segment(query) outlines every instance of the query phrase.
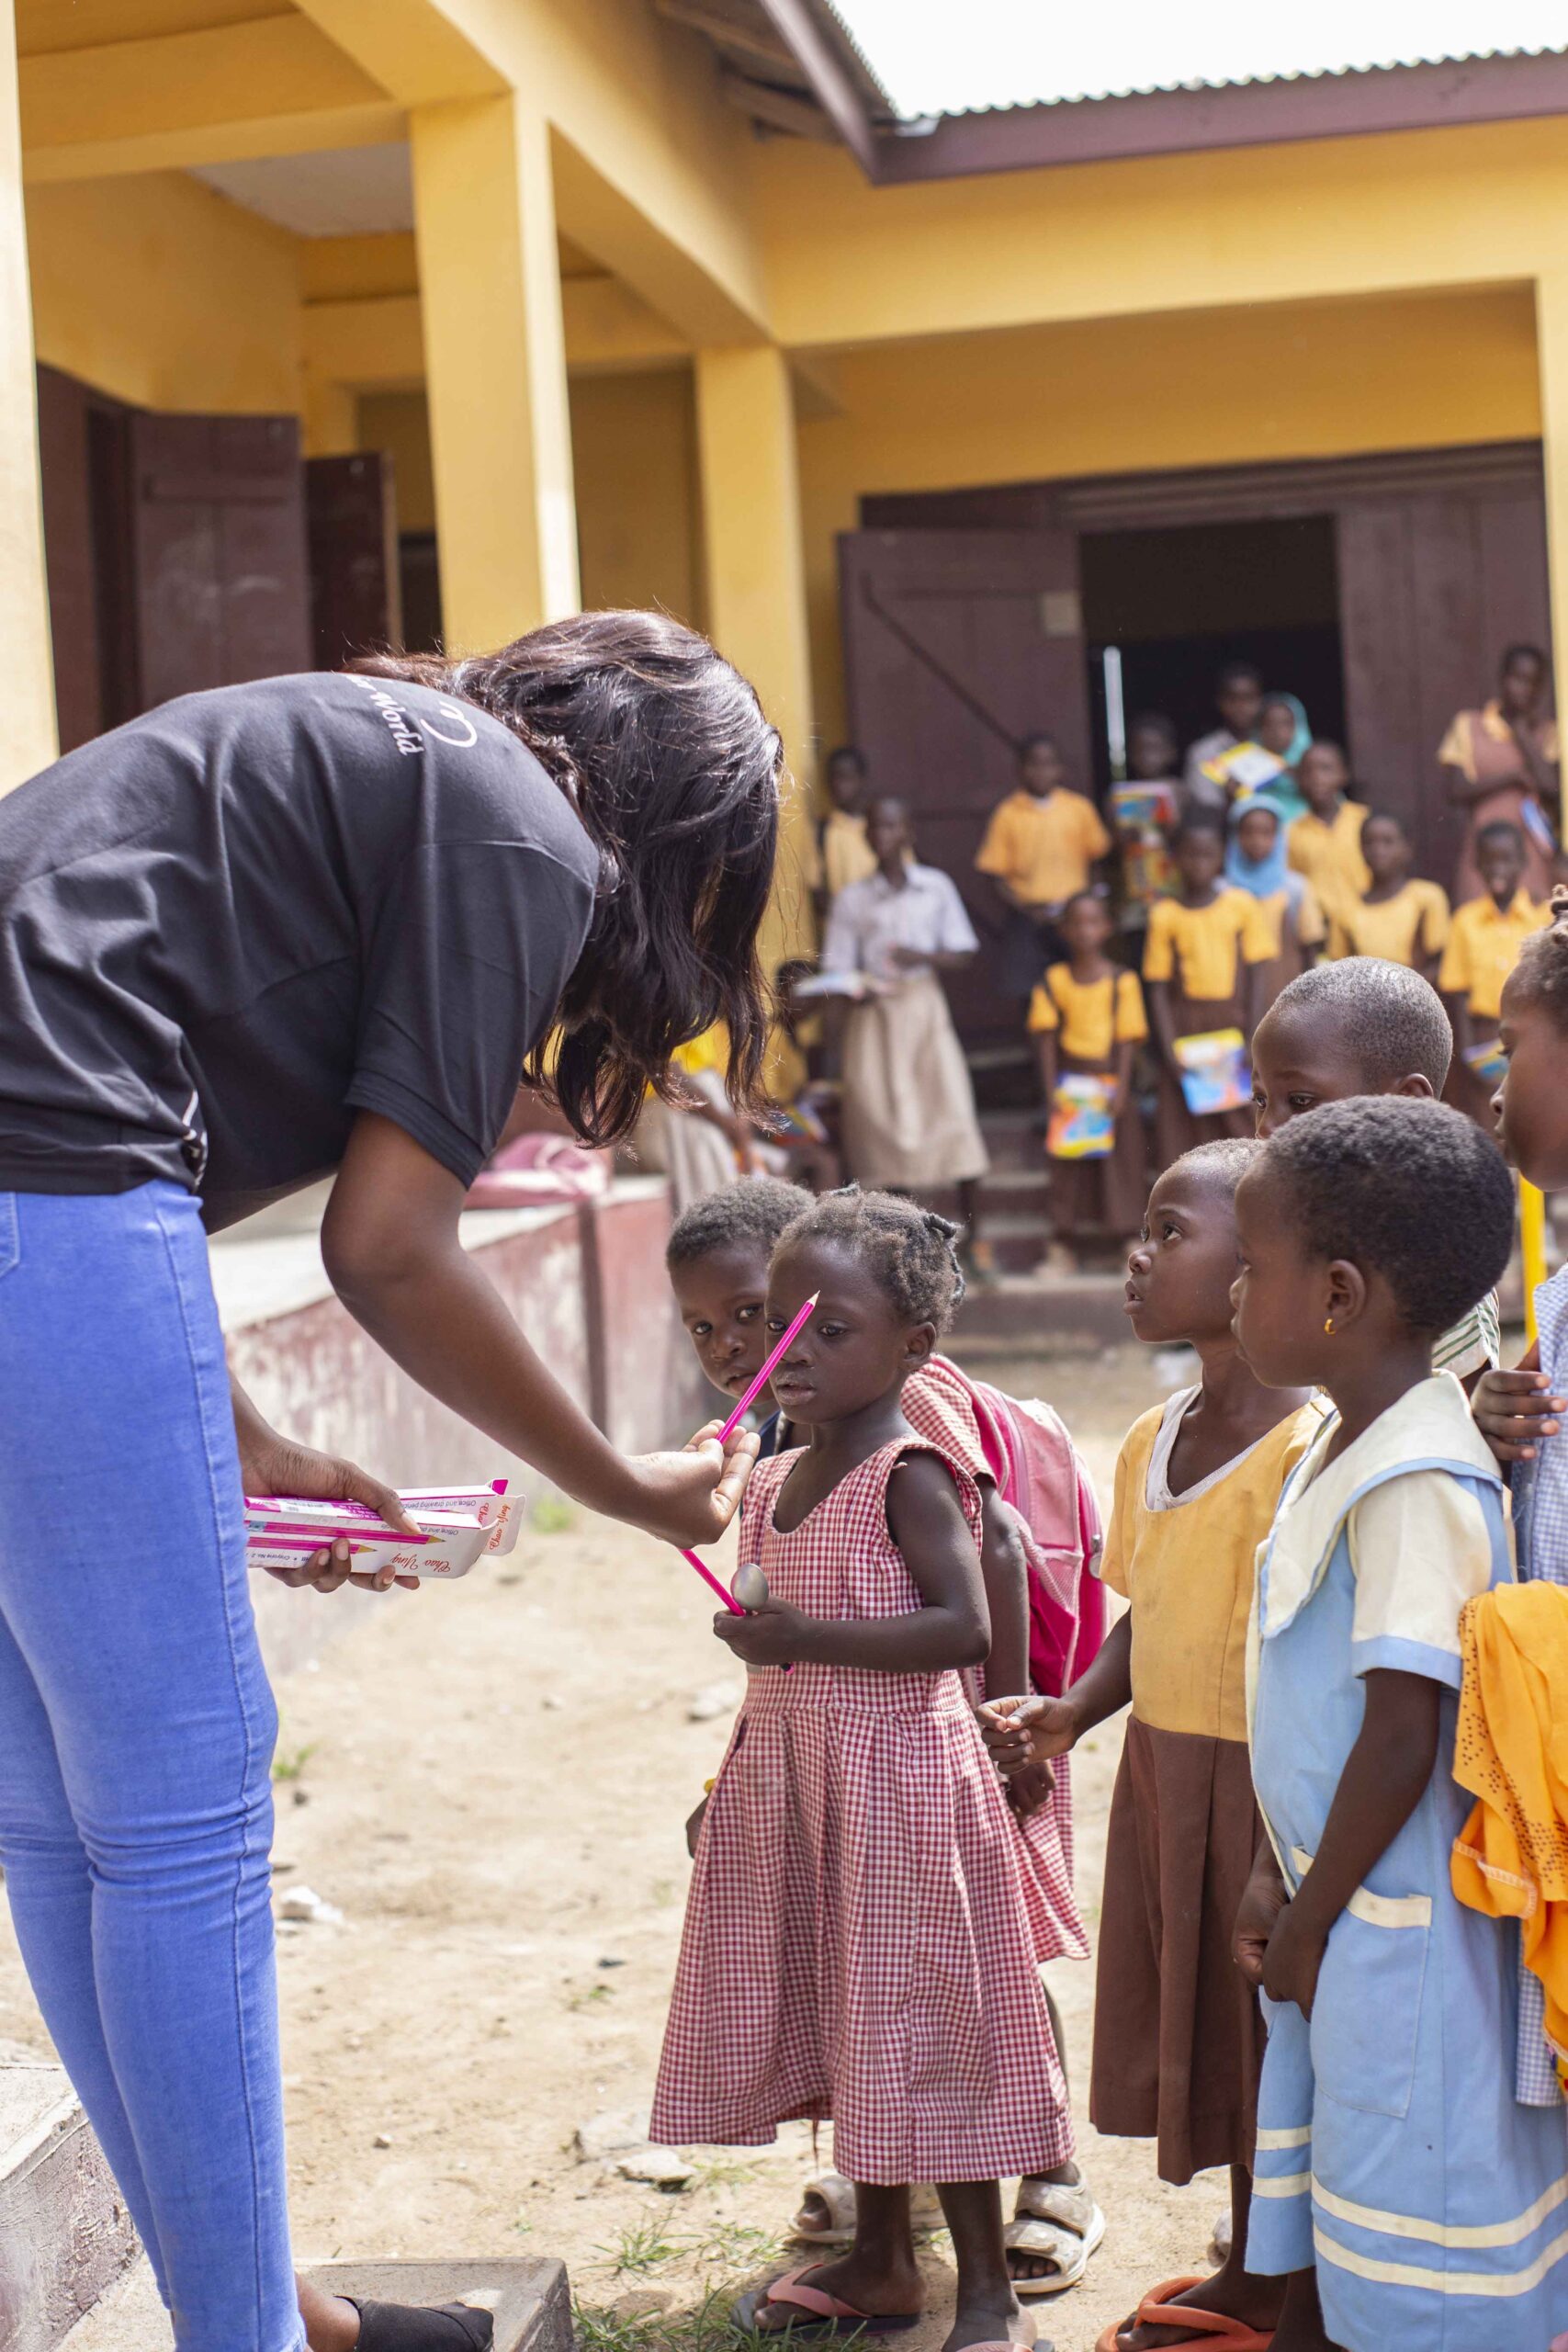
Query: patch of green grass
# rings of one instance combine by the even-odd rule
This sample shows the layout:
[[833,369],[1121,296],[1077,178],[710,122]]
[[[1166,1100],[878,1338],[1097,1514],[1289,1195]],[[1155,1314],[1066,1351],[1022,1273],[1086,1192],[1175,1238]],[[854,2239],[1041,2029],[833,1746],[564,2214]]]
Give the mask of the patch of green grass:
[[682,2251],[679,2242],[667,2236],[660,2222],[655,2219],[628,2224],[610,2245],[598,2246],[594,2250],[610,2262],[616,2275],[642,2276],[667,2261],[673,2259]]
[[286,1754],[281,1751],[275,1754],[271,1769],[271,1778],[276,1784],[296,1781],[302,1777],[309,1760],[316,1751],[316,1743],[309,1743]]
[[698,2160],[697,2169],[698,2179],[702,2187],[712,2188],[737,2186],[757,2178],[756,2163],[731,2156],[718,2155]]
[[777,2339],[737,2329],[731,2317],[733,2298],[728,2292],[710,2291],[691,2310],[663,2312],[623,2317],[609,2309],[578,2305],[574,2311],[579,2352],[761,2352]]
[[566,2005],[571,2011],[578,2011],[589,2007],[604,2005],[614,1997],[614,1986],[601,1982],[586,1986],[578,1986],[571,1989],[566,1996]]
[[579,1515],[577,1507],[566,1498],[544,1493],[536,1498],[530,1510],[530,1523],[535,1532],[545,1534],[561,1534],[572,1532],[578,1524]]
[[782,2256],[785,2247],[782,2237],[765,2229],[731,2221],[717,2221],[705,2234],[691,2242],[699,2263],[719,2268],[727,2278],[761,2271]]

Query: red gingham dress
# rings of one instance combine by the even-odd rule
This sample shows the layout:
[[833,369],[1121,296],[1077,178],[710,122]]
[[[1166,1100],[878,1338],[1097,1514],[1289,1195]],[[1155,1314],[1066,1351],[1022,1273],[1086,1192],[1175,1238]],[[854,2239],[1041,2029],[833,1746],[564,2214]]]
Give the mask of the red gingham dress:
[[[993,2179],[1053,2169],[1073,2152],[1066,2090],[1036,1962],[1058,1946],[1058,1905],[1047,1902],[977,1730],[959,1671],[900,1675],[801,1662],[792,1673],[757,1669],[711,1796],[700,1839],[652,2114],[651,2135],[661,2143],[768,2144],[785,2119],[832,2119],[837,2167],[853,2180],[880,2185]],[[886,1486],[902,1456],[938,1448],[904,1439],[870,1456],[788,1535],[773,1526],[774,1500],[800,1456],[793,1452],[760,1464],[744,1504],[740,1557],[761,1564],[773,1594],[806,1612],[829,1619],[888,1619],[923,1605],[886,1526]],[[968,1521],[978,1535],[980,1504],[974,1480],[950,1462]]]

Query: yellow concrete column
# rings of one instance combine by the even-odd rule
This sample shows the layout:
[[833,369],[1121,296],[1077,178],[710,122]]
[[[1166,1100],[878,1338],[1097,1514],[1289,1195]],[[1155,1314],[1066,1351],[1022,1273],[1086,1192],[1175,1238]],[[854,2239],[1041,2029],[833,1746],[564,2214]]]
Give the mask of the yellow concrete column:
[[768,716],[780,729],[795,782],[786,797],[778,885],[762,952],[772,964],[788,955],[811,952],[811,924],[802,867],[809,818],[805,781],[812,738],[811,685],[795,414],[787,362],[776,347],[703,349],[695,358],[697,426],[709,630],[717,647],[755,685]]
[[[1568,726],[1568,268],[1540,277],[1536,283],[1537,330],[1556,704],[1560,725]],[[1568,763],[1562,769],[1562,808],[1564,836],[1568,839]]]
[[445,631],[457,650],[485,650],[542,622],[578,610],[580,593],[561,296],[547,123],[521,96],[510,96],[415,108],[411,115],[418,250]]
[[57,752],[51,646],[43,544],[30,290],[22,194],[16,35],[12,0],[0,0],[0,639],[7,651],[6,723],[0,747],[0,792],[6,791],[51,762]]

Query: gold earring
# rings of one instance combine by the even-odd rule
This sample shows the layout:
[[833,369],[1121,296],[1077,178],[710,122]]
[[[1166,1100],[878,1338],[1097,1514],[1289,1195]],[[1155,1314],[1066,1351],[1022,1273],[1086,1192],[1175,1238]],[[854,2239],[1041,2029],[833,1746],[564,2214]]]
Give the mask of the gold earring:
[[1334,1318],[1331,1315],[1325,1320],[1324,1328],[1325,1334],[1331,1337],[1334,1335],[1335,1328]]

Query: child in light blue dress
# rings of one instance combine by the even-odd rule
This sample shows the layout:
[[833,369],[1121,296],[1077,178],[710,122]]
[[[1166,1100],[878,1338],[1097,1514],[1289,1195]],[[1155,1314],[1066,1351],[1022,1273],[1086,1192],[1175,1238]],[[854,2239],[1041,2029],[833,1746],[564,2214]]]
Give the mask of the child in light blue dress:
[[1237,1338],[1258,1378],[1325,1388],[1337,1410],[1292,1477],[1259,1561],[1247,1674],[1254,1777],[1269,1840],[1237,1927],[1237,1957],[1265,1993],[1270,2033],[1262,2078],[1249,2264],[1292,2278],[1277,2343],[1306,2352],[1540,2352],[1568,2321],[1568,2143],[1562,2116],[1519,2105],[1513,2091],[1518,2001],[1517,1934],[1461,1907],[1450,1890],[1450,1854],[1470,1804],[1451,1778],[1463,1603],[1514,1576],[1501,1476],[1455,1379],[1430,1372],[1432,1342],[1499,1278],[1513,1239],[1513,1187],[1500,1155],[1469,1121],[1435,1102],[1378,1097],[1329,1105],[1291,1122],[1237,1193],[1242,1269],[1235,1294]]

